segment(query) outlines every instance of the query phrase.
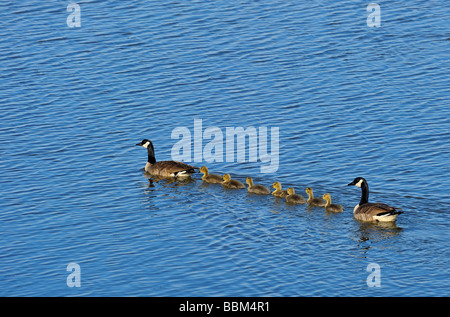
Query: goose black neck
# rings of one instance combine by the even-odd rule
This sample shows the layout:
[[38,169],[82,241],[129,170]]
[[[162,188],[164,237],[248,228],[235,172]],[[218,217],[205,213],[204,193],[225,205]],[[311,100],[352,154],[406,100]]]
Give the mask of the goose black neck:
[[361,199],[359,205],[361,205],[367,203],[368,203],[369,195],[369,188],[367,182],[364,180],[361,185],[362,195],[361,194]]
[[147,148],[148,154],[148,162],[151,164],[157,163],[156,162],[154,151],[153,145],[150,143]]

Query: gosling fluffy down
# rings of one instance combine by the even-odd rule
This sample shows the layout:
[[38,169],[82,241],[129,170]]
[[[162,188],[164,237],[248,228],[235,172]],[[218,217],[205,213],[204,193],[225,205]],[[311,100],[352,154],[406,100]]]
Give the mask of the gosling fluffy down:
[[287,203],[294,204],[305,204],[306,202],[305,198],[300,195],[296,194],[294,189],[290,187],[287,191],[287,195],[285,198]]
[[272,192],[272,196],[273,195],[277,197],[283,198],[287,196],[288,194],[286,190],[282,190],[281,183],[277,181],[278,182],[274,182],[272,187],[275,188],[275,191]]
[[223,180],[222,184],[225,188],[232,189],[241,189],[245,188],[245,186],[242,182],[232,179],[231,178],[230,174],[226,174],[224,175],[223,176]]
[[210,174],[208,169],[205,165],[200,168],[200,172],[204,174],[201,179],[205,182],[210,183],[221,183],[223,182],[223,178],[219,175],[215,174]]
[[326,206],[325,204],[325,209],[329,212],[342,212],[343,210],[343,206],[336,204],[332,204],[331,201],[331,195],[328,193],[327,193],[323,195],[323,200],[324,198],[327,202]]
[[305,190],[306,194],[307,192],[308,198],[307,203],[311,206],[324,207],[326,207],[325,206],[327,202],[322,198],[314,198],[313,191],[314,190],[310,187],[307,187]]
[[271,193],[269,188],[259,184],[253,184],[253,180],[251,177],[247,177],[246,179],[246,183],[250,186],[248,188],[248,192],[250,192],[256,194],[266,195]]

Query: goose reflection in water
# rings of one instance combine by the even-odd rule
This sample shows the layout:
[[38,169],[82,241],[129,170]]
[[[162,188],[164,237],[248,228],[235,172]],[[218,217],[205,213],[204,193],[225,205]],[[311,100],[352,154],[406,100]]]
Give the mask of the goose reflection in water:
[[356,232],[357,235],[358,247],[365,250],[369,250],[372,242],[378,242],[383,240],[392,238],[396,236],[401,233],[403,229],[397,226],[395,222],[362,222],[358,221],[360,227]]

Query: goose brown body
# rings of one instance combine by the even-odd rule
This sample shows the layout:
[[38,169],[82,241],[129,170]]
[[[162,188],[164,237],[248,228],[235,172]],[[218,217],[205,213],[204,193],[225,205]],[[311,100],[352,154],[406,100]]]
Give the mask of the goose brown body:
[[367,204],[359,205],[355,206],[354,213],[354,217],[359,220],[368,222],[375,221],[379,221],[383,222],[390,221],[395,221],[398,215],[402,213],[395,208],[383,203],[365,203]]
[[177,161],[164,161],[156,162],[153,145],[151,141],[146,138],[136,145],[142,146],[147,149],[148,155],[148,160],[144,168],[145,172],[155,176],[162,177],[186,177],[196,172],[199,168]]

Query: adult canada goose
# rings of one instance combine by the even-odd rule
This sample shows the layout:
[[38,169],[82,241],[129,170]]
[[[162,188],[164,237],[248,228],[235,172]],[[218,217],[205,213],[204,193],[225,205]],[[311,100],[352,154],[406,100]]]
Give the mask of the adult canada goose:
[[222,183],[223,181],[222,177],[220,175],[214,174],[210,174],[208,169],[205,165],[200,168],[200,172],[204,174],[202,177],[202,180],[208,183]]
[[245,186],[242,182],[232,179],[231,178],[230,174],[226,174],[224,175],[223,176],[223,181],[222,183],[225,188],[234,189],[238,189],[245,188]]
[[323,195],[323,199],[325,199],[327,203],[326,202],[325,208],[327,211],[332,212],[342,212],[343,210],[343,206],[336,204],[332,204],[331,201],[331,195],[328,193],[327,193]]
[[290,188],[287,189],[286,203],[297,204],[305,204],[306,202],[305,198],[300,195],[296,194],[294,189],[290,187]]
[[307,187],[305,190],[306,194],[307,192],[308,198],[307,203],[311,206],[316,206],[323,207],[326,205],[327,201],[321,198],[314,198],[313,194],[313,190],[311,187]]
[[144,139],[139,143],[135,145],[141,146],[147,149],[148,155],[148,160],[145,166],[144,170],[150,174],[157,176],[164,177],[187,177],[196,172],[195,169],[199,169],[198,167],[194,167],[179,161],[164,161],[156,162],[153,144],[149,139]]
[[286,190],[282,190],[281,183],[277,181],[273,183],[273,188],[277,189],[276,190],[272,192],[272,195],[283,198],[287,196],[288,194]]
[[360,203],[356,205],[353,212],[356,219],[363,221],[369,221],[390,222],[395,221],[398,215],[402,213],[395,208],[383,203],[368,203],[369,195],[369,189],[367,181],[361,177],[357,177],[352,182],[348,184],[348,186],[353,185],[361,188],[362,192]]
[[246,178],[246,182],[249,186],[247,191],[256,194],[265,194],[263,195],[269,194],[271,193],[269,188],[259,184],[253,184],[253,180],[250,176]]

